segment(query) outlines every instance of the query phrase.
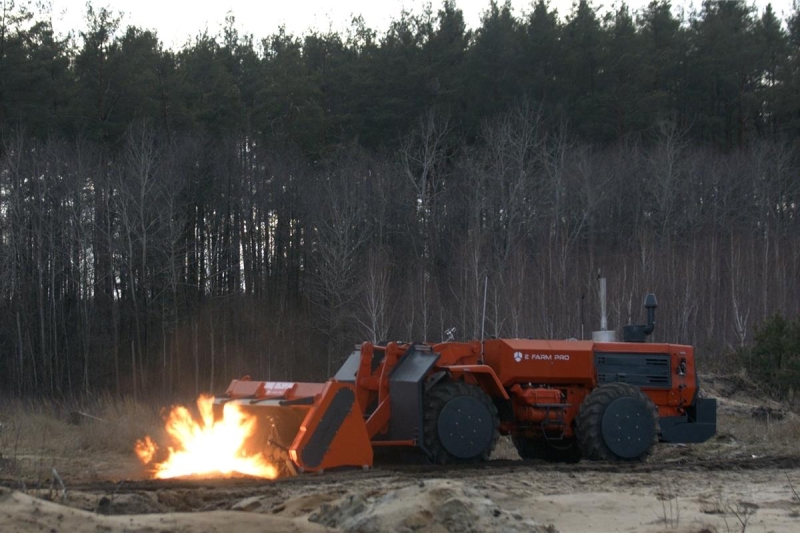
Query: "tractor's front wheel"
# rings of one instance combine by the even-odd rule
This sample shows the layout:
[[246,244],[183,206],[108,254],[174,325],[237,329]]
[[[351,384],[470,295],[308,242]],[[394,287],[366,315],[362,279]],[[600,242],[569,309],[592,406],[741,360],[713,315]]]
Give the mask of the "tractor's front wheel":
[[656,407],[647,395],[638,388],[626,383],[608,383],[597,388],[588,395],[580,407],[576,421],[576,428],[578,443],[583,456],[590,460],[643,460],[651,453],[652,448],[658,437],[658,413]]
[[462,382],[450,381],[435,386],[426,393],[424,412],[423,436],[425,449],[431,461],[438,464],[460,463],[487,460],[494,448],[499,437],[499,421],[497,409],[489,396],[478,386]]

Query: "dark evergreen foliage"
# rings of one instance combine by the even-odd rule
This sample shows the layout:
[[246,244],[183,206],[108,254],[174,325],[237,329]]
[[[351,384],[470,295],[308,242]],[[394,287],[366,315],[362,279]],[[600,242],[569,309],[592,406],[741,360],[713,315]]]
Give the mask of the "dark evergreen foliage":
[[749,374],[760,384],[764,386],[772,393],[781,397],[791,397],[796,394],[800,380],[800,319],[788,320],[780,314],[773,314],[756,327],[752,344],[741,349],[738,354]]

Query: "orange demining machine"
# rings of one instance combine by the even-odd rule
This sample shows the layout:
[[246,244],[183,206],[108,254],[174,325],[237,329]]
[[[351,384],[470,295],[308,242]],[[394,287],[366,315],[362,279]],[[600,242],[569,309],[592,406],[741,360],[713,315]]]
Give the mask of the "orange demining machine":
[[340,466],[371,468],[375,451],[384,447],[420,450],[431,462],[441,464],[488,460],[501,434],[510,435],[521,457],[548,461],[609,460],[644,460],[657,441],[688,443],[704,442],[716,433],[716,399],[699,398],[693,346],[646,342],[655,325],[655,296],[646,295],[647,325],[625,325],[621,343],[612,332],[595,332],[600,341],[503,339],[465,342],[419,343],[389,342],[381,345],[365,342],[356,348],[333,378],[325,383],[256,382],[248,377],[232,381],[225,395],[214,400],[218,407],[232,401],[258,417],[260,446],[277,446],[285,450],[298,472],[316,472]]

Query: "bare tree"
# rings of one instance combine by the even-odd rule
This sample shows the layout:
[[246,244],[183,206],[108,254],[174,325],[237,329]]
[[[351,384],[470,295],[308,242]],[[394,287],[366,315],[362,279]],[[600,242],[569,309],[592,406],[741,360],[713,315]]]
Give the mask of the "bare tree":
[[748,322],[751,312],[749,295],[751,295],[751,278],[752,270],[745,268],[743,254],[738,240],[731,236],[730,247],[730,283],[733,326],[739,345],[743,347],[749,330]]
[[653,147],[649,150],[646,158],[649,172],[648,178],[644,180],[644,185],[649,194],[650,204],[659,236],[669,242],[675,222],[680,197],[681,177],[681,162],[688,143],[688,133],[672,122],[663,122],[658,125],[657,141]]
[[373,250],[367,256],[365,268],[362,275],[363,279],[360,297],[360,311],[357,315],[357,319],[366,332],[368,338],[374,342],[386,340],[389,332],[390,323],[392,318],[393,302],[391,291],[391,270],[388,252],[384,250]]
[[112,198],[115,213],[119,219],[118,248],[123,259],[121,280],[126,293],[132,304],[133,321],[135,328],[135,337],[131,339],[131,370],[134,383],[134,394],[138,393],[137,388],[146,388],[145,357],[149,342],[147,325],[149,320],[152,272],[149,267],[154,245],[153,241],[162,220],[160,213],[164,197],[158,174],[158,162],[160,155],[156,147],[154,133],[146,124],[140,124],[128,130],[124,165],[116,175],[115,189],[116,193]]
[[363,247],[369,236],[368,204],[358,191],[363,177],[362,169],[351,166],[322,174],[317,181],[317,193],[311,208],[314,215],[314,224],[311,237],[313,241],[314,257],[311,276],[310,295],[316,306],[321,319],[319,323],[328,340],[326,363],[328,376],[332,370],[333,352],[341,342],[339,336],[347,326],[352,304],[357,294],[357,280],[361,272]]
[[451,133],[449,117],[430,108],[417,121],[416,126],[405,139],[399,151],[400,166],[413,187],[413,197],[406,199],[412,202],[411,208],[415,214],[413,237],[411,241],[416,259],[414,266],[415,289],[411,304],[419,309],[420,334],[427,336],[435,314],[434,305],[436,288],[430,266],[436,253],[435,247],[438,243],[438,231],[436,201],[443,183],[442,169],[447,158],[447,151]]

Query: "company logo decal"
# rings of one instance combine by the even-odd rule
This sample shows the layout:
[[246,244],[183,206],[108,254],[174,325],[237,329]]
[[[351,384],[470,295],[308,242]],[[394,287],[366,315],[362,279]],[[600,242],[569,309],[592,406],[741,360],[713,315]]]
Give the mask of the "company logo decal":
[[535,360],[544,361],[569,361],[571,357],[567,354],[535,354],[523,353],[519,351],[515,351],[513,356],[516,362]]

